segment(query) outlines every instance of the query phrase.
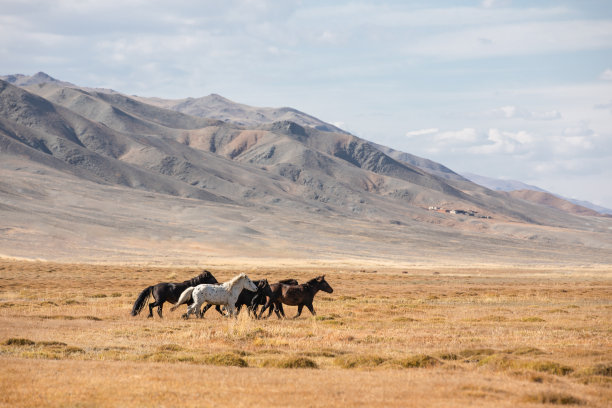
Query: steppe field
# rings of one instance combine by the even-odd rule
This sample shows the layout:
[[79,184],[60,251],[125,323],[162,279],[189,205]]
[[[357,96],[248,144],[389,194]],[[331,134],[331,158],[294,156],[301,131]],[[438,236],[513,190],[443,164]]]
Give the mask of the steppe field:
[[[197,265],[190,268],[48,263],[0,259],[0,406],[15,407],[139,407],[147,406],[248,407],[429,407],[486,406],[530,407],[563,405],[605,407],[612,405],[612,269],[605,267],[539,267],[481,266],[477,267],[423,266],[409,268],[320,265]],[[268,278],[270,282],[292,277],[302,282],[324,273],[335,293],[318,293],[315,299],[316,318],[305,309],[300,319],[278,320],[274,315],[266,320],[253,320],[243,311],[237,319],[227,319],[211,309],[203,319],[182,320],[183,308],[171,313],[166,303],[163,319],[129,315],[136,297],[145,287],[159,282],[187,280],[207,268],[222,282],[243,271],[253,279]],[[297,308],[286,305],[287,316],[293,316]]]

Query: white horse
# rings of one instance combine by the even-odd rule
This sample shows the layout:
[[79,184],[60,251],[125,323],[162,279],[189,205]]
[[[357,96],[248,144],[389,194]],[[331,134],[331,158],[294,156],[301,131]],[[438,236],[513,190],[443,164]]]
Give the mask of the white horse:
[[235,304],[242,290],[257,291],[257,287],[246,274],[241,273],[230,280],[221,284],[201,284],[194,287],[189,287],[182,292],[176,304],[169,310],[173,311],[183,303],[186,303],[192,296],[193,302],[188,308],[187,313],[182,316],[187,319],[191,313],[199,313],[200,307],[204,302],[216,305],[225,305],[229,313],[229,316],[234,316],[236,311]]

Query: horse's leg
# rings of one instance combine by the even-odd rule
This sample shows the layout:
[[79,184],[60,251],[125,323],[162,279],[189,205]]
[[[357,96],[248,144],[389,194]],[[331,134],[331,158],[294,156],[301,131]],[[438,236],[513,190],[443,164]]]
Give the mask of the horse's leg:
[[192,303],[194,304],[188,305],[187,312],[181,316],[185,319],[188,319],[190,314],[192,313],[193,309],[193,308],[196,304],[197,303]]
[[316,316],[316,313],[313,307],[312,303],[308,303],[307,305],[306,303],[306,306],[313,316]]
[[298,306],[297,314],[293,317],[295,319],[299,317],[300,316],[304,305],[303,304],[301,304],[299,305]]
[[163,307],[163,303],[165,302],[159,302],[159,304],[157,312],[160,318],[163,318],[163,313],[162,315]]
[[275,307],[274,311],[279,319],[282,319],[286,317],[285,314],[284,309],[281,302],[275,302]]
[[202,309],[200,313],[200,318],[204,318],[203,317],[207,310],[213,306],[213,304],[209,303],[202,308]]
[[187,309],[187,313],[183,315],[183,318],[188,319],[190,314],[194,313],[198,318],[200,308],[202,301],[200,297],[197,297],[193,299],[193,303],[189,304]]
[[249,317],[251,317],[251,316],[256,319],[257,319],[257,313],[259,306],[259,304],[255,304],[248,307]]
[[[270,309],[272,305],[272,302],[270,298],[269,297],[261,310],[259,315],[258,318],[261,319],[266,309]],[[271,309],[270,312],[266,318],[271,314]]]
[[149,315],[146,317],[150,318],[153,318],[153,308],[157,306],[158,306],[158,304],[157,299],[155,302],[149,303],[148,308],[149,306]]
[[228,317],[232,317],[236,318],[237,316],[237,314],[235,304],[234,304],[230,302],[226,307],[227,308],[229,313],[228,316]]
[[236,316],[238,316],[241,310],[242,306],[242,304],[241,304],[237,306],[235,306],[235,310]]
[[216,307],[215,308],[220,315],[225,316],[225,315],[221,309],[221,306],[220,305],[216,305]]

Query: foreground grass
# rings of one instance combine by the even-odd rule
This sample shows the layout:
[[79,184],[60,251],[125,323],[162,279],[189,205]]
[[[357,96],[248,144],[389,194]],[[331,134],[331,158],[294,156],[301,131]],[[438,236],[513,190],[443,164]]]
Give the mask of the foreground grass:
[[[169,391],[160,397],[159,405],[199,405],[192,397],[213,384],[220,396],[247,388],[251,391],[229,401],[222,398],[202,405],[262,406],[273,397],[292,392],[280,406],[299,406],[305,397],[312,406],[421,406],[426,405],[481,406],[537,406],[543,404],[607,406],[612,398],[612,282],[608,270],[556,271],[499,269],[473,270],[327,270],[327,279],[335,290],[332,295],[321,293],[315,298],[316,318],[306,311],[298,320],[252,320],[244,313],[231,321],[210,310],[204,320],[180,320],[180,312],[170,313],[166,306],[165,319],[128,316],[133,302],[143,288],[159,281],[182,281],[198,274],[200,269],[119,267],[0,261],[0,358],[7,369],[0,379],[0,403],[12,406],[34,406],[37,398],[21,398],[35,387],[42,405],[142,406],[148,388]],[[253,278],[267,277],[271,281],[293,276],[302,282],[322,272],[317,270],[254,269],[246,272]],[[227,280],[239,270],[213,270],[218,280]],[[136,387],[130,373],[137,372],[143,384]],[[310,388],[316,393],[316,400],[303,394]],[[227,381],[210,380],[219,375]],[[286,307],[289,316],[296,308]]]

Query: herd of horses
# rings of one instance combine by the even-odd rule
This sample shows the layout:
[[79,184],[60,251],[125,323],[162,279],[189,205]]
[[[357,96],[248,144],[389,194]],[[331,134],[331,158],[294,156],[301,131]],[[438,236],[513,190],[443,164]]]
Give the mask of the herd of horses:
[[[298,307],[296,318],[300,316],[305,305],[314,316],[313,300],[318,290],[332,294],[333,290],[323,275],[312,279],[300,285],[296,279],[287,279],[271,284],[265,279],[252,281],[246,274],[242,273],[223,283],[219,283],[211,272],[204,270],[200,275],[181,283],[160,283],[147,287],[140,293],[133,306],[131,315],[136,317],[142,310],[151,295],[155,301],[149,303],[149,318],[153,318],[153,310],[156,306],[159,317],[163,318],[163,306],[165,302],[172,303],[171,311],[176,310],[181,304],[188,304],[187,311],[183,316],[187,320],[192,313],[201,319],[208,309],[215,306],[218,313],[232,317],[238,316],[243,305],[248,307],[248,314],[260,319],[268,309],[267,319],[274,311],[279,319],[286,318],[282,304]],[[263,306],[258,315],[259,306]],[[222,311],[222,305],[226,312]]]

